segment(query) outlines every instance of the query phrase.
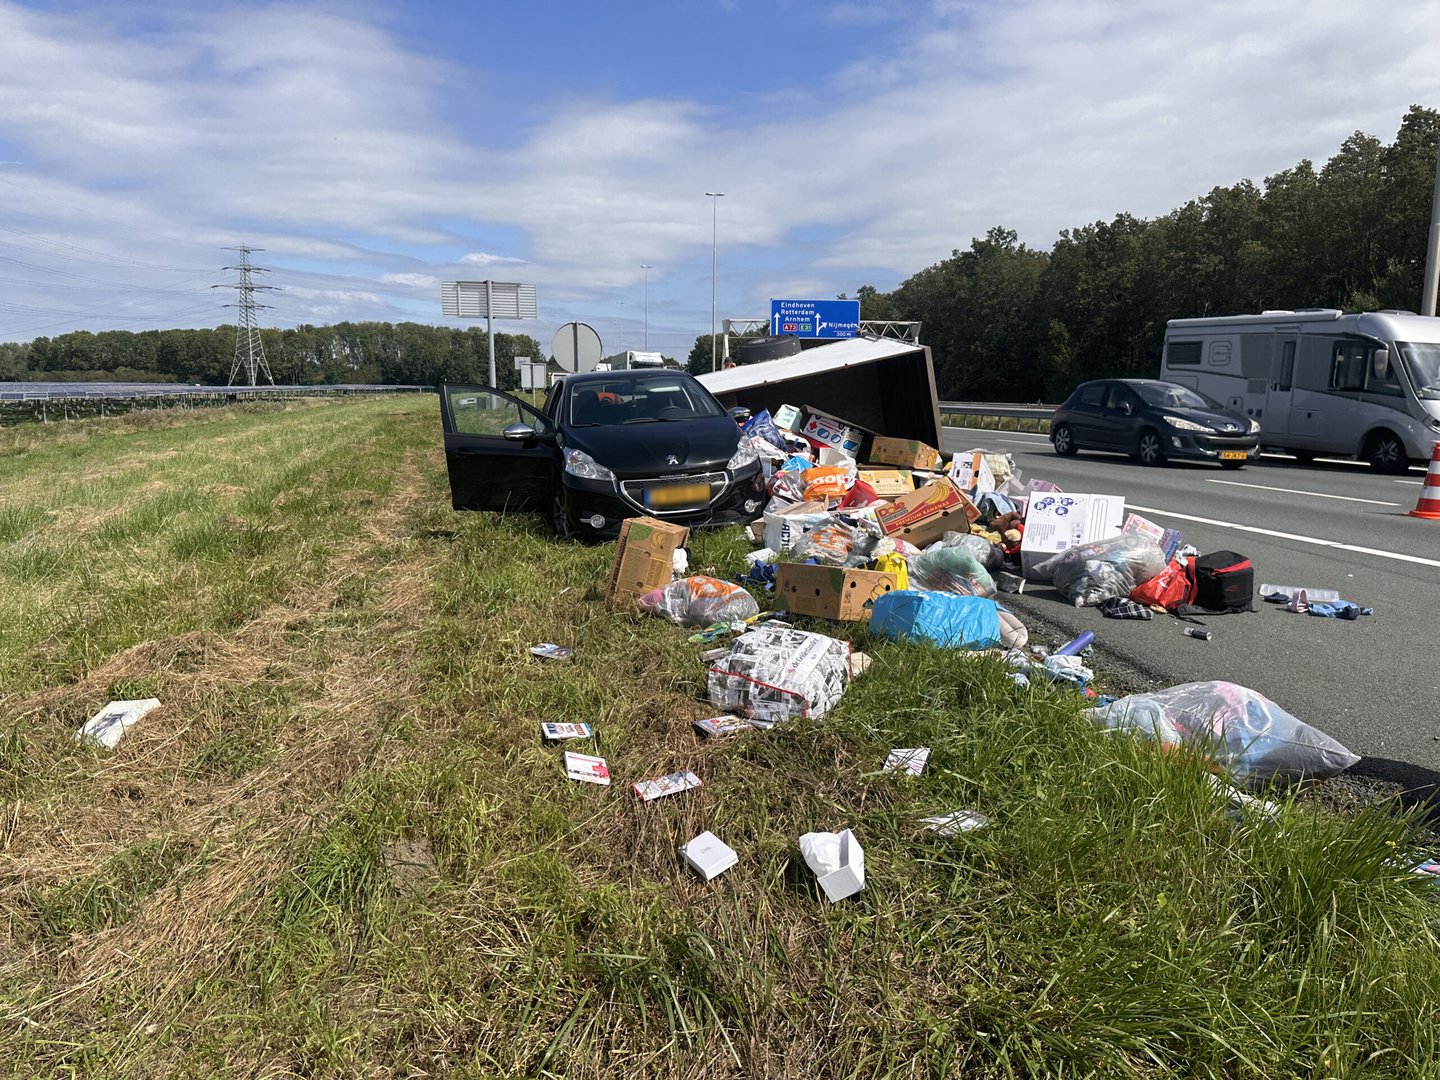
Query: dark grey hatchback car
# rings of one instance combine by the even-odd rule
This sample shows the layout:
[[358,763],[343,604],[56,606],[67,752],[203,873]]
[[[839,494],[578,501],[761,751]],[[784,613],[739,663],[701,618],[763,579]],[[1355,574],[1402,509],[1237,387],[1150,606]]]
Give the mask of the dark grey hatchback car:
[[1190,387],[1158,380],[1110,379],[1081,383],[1052,416],[1050,437],[1056,453],[1069,456],[1082,449],[1124,452],[1146,465],[1159,465],[1170,459],[1218,461],[1224,468],[1237,469],[1259,455],[1259,424],[1233,411]]

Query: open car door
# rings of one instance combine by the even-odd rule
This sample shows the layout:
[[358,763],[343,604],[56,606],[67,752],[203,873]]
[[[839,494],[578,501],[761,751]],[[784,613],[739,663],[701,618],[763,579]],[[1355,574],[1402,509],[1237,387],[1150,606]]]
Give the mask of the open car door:
[[558,458],[553,422],[525,402],[489,387],[441,384],[439,393],[448,473],[454,510],[546,511],[554,488]]

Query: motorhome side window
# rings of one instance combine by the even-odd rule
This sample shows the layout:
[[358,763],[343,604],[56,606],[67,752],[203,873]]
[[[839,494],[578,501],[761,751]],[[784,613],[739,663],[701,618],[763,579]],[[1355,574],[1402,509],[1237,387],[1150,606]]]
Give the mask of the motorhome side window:
[[1344,391],[1362,391],[1399,396],[1403,394],[1395,364],[1388,350],[1367,342],[1339,342],[1334,346],[1330,384],[1331,388]]
[[1170,365],[1197,365],[1201,363],[1202,347],[1203,343],[1199,341],[1171,341],[1167,347],[1167,360]]

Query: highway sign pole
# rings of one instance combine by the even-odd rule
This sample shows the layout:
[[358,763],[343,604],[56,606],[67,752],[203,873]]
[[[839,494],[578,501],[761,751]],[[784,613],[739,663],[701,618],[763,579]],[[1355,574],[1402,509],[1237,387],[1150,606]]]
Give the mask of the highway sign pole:
[[1428,237],[1421,303],[1421,315],[1435,316],[1437,307],[1437,286],[1440,286],[1440,153],[1437,153],[1436,176],[1432,201],[1432,214]]

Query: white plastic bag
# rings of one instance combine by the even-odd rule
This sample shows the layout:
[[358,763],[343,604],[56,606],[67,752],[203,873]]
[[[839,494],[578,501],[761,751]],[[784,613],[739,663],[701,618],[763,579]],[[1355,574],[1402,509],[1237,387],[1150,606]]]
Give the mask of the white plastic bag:
[[1193,745],[1226,769],[1236,782],[1252,786],[1334,776],[1354,765],[1360,758],[1328,735],[1298,719],[1261,694],[1232,682],[1215,681],[1182,684],[1154,693],[1128,696],[1087,712],[1091,718],[1113,729],[1138,731],[1169,745]]

